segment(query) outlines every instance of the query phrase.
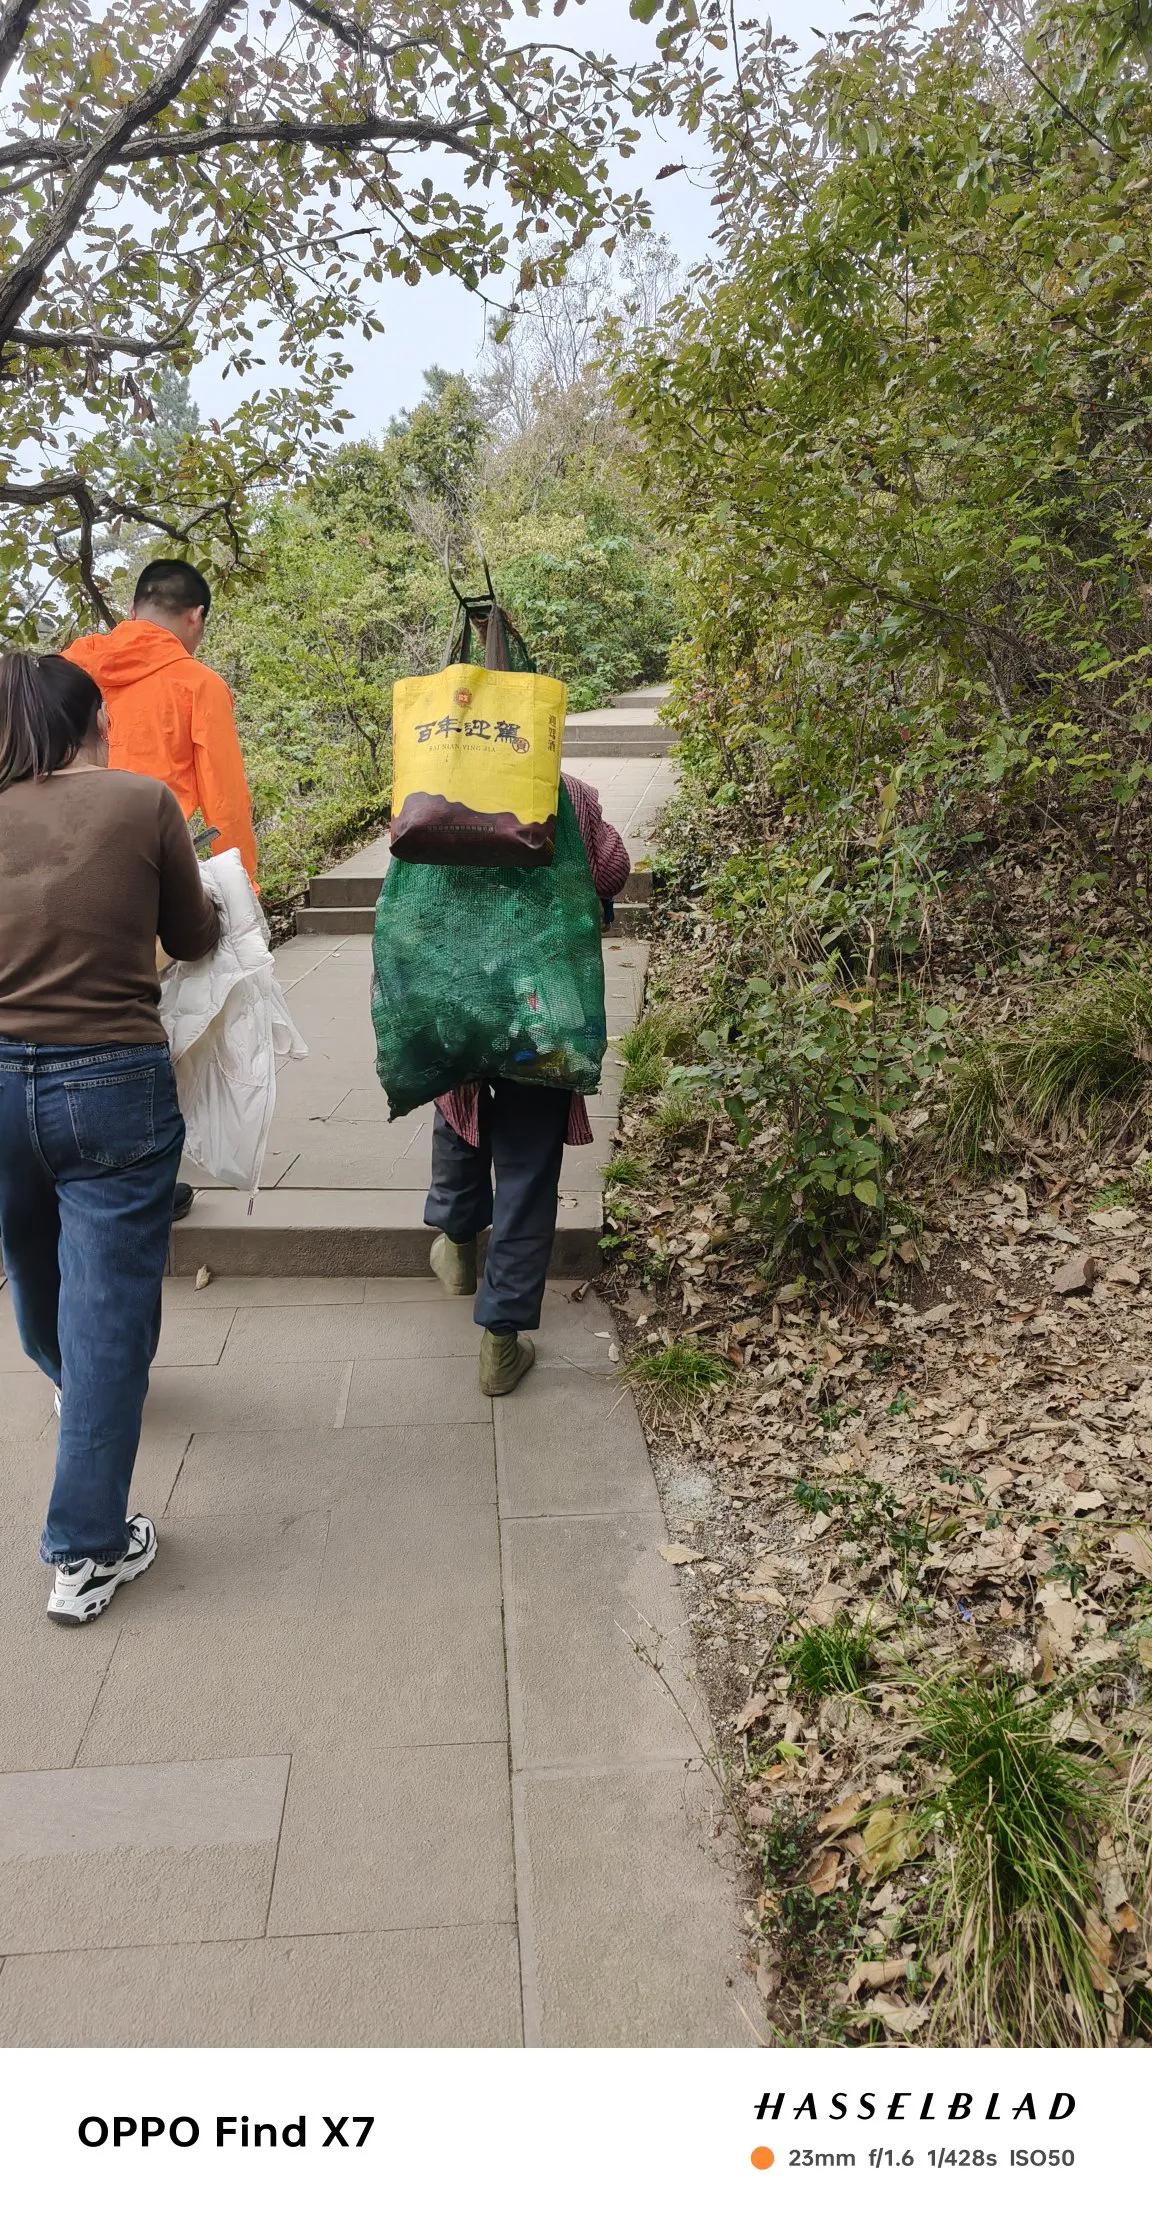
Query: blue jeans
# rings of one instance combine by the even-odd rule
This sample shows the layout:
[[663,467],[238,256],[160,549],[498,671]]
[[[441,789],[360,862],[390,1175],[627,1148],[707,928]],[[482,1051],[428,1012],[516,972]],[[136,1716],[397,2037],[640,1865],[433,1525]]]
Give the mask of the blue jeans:
[[539,1328],[548,1267],[556,1232],[559,1186],[572,1093],[568,1091],[498,1079],[480,1086],[478,1102],[479,1151],[460,1138],[437,1108],[434,1120],[432,1180],[423,1219],[457,1243],[469,1242],[491,1226],[485,1269],[474,1304],[475,1323],[495,1333],[506,1335]]
[[0,1037],[0,1241],[24,1350],[60,1390],[62,1406],[55,1478],[40,1553],[49,1565],[77,1560],[116,1561],[128,1544],[127,1506],[151,1364],[158,1342],[162,1280],[166,1268],[174,1189],[185,1134],[167,1048],[150,1046],[72,1047],[26,1044]]

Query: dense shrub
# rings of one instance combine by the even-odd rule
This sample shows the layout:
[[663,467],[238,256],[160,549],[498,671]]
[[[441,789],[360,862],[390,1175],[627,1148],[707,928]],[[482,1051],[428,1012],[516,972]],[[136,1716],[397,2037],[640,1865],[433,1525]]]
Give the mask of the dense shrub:
[[1152,236],[1148,163],[1152,91],[1135,15],[1104,0],[1059,0],[1034,14],[1025,55],[968,8],[943,25],[904,6],[883,7],[832,38],[791,78],[778,48],[748,49],[737,133],[714,97],[712,135],[729,168],[722,218],[733,254],[698,280],[619,360],[620,389],[643,447],[650,497],[683,562],[690,629],[672,662],[696,844],[706,817],[715,833],[702,889],[724,944],[713,1007],[714,1073],[751,1148],[763,1138],[760,1186],[775,1242],[842,1257],[887,1245],[900,1114],[935,1057],[946,1018],[925,979],[933,901],[941,872],[1001,835],[1060,824],[1095,868],[1135,867],[1152,716],[1145,679],[1152,657]]

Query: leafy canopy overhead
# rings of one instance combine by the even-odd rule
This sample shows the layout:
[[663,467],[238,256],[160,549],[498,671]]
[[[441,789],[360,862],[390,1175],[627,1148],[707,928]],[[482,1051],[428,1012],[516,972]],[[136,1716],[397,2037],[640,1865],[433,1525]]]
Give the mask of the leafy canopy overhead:
[[[619,189],[611,161],[633,150],[642,76],[569,46],[513,32],[514,18],[541,14],[538,0],[294,0],[261,9],[213,0],[194,11],[131,0],[10,0],[0,11],[0,544],[12,629],[32,630],[43,606],[58,607],[61,578],[73,603],[106,613],[93,536],[116,522],[151,523],[171,539],[237,551],[245,493],[258,483],[292,474],[340,424],[341,336],[379,333],[373,281],[449,272],[474,291],[494,284],[515,298],[556,276],[574,244],[599,231],[607,240],[647,220],[641,196]],[[159,380],[214,353],[230,374],[254,373],[233,416],[159,445],[131,437],[131,426],[150,417]]]

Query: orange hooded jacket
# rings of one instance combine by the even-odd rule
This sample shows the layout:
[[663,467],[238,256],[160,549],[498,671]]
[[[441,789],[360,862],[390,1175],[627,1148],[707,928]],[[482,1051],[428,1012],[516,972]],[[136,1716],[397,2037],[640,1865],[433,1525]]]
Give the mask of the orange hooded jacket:
[[120,622],[110,633],[91,634],[73,641],[65,650],[66,657],[82,666],[99,685],[109,717],[109,765],[166,782],[188,819],[199,809],[207,826],[220,833],[212,847],[217,853],[236,846],[254,886],[257,878],[257,858],[250,801],[230,690],[218,673],[197,661],[170,631],[143,619]]

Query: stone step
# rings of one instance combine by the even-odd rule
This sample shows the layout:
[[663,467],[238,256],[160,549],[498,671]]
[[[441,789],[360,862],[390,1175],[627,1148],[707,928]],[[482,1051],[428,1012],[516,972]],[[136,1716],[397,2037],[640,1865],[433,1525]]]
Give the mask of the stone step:
[[615,709],[652,709],[657,710],[667,702],[671,688],[668,683],[635,689],[613,696],[609,704]]
[[[246,1195],[217,1190],[201,1190],[188,1218],[172,1229],[171,1273],[187,1277],[206,1266],[217,1275],[256,1277],[425,1276],[434,1232],[423,1223],[424,1191],[400,1189],[274,1189],[258,1193],[251,1215]],[[549,1274],[579,1280],[597,1274],[601,1266],[602,1202],[598,1192],[563,1196]]]
[[613,921],[606,931],[606,940],[615,938],[646,939],[649,933],[651,922],[651,910],[648,900],[637,901],[619,900],[614,905]]
[[621,730],[604,724],[578,730],[566,728],[563,746],[563,762],[591,758],[612,759],[625,758],[652,759],[665,757],[671,753],[676,742],[674,733],[659,724],[651,724],[639,731]]
[[[333,874],[313,879],[309,888],[307,912],[322,909],[341,911],[375,906],[384,879],[379,872],[360,875]],[[625,900],[648,901],[651,896],[651,872],[645,867],[632,872],[622,896]]]
[[297,935],[345,936],[372,933],[375,920],[375,903],[368,905],[331,906],[323,905],[302,907],[296,911],[295,923]]
[[[296,916],[296,931],[299,936],[341,937],[371,934],[374,928],[375,906],[340,906],[301,907]],[[611,937],[645,938],[650,922],[650,902],[646,899],[616,901],[614,908],[614,918],[607,935]]]
[[375,906],[383,881],[382,874],[373,872],[360,875],[327,875],[312,879],[308,893],[308,906],[312,909]]

